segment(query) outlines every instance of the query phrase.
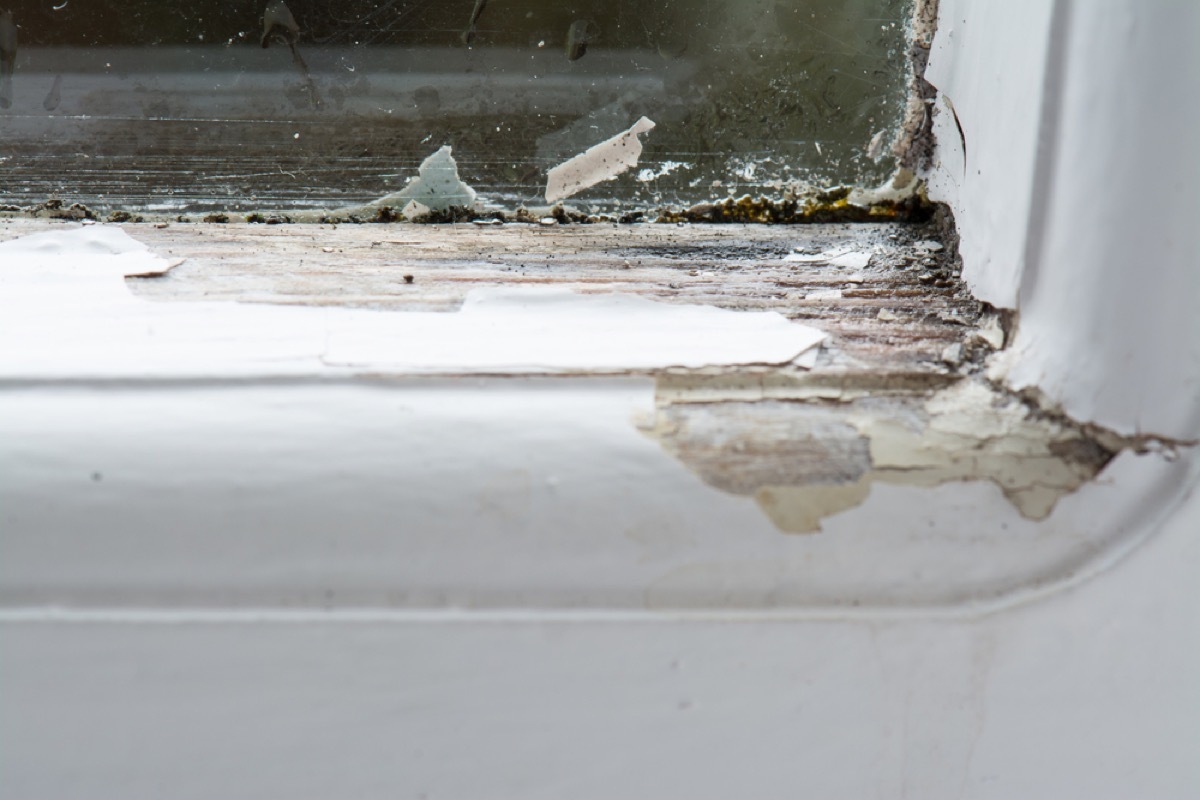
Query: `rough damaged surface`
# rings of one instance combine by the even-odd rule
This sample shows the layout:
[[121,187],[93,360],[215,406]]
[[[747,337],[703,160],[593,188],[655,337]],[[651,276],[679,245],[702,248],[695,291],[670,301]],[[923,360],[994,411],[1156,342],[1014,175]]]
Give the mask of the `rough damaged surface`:
[[[846,381],[863,370],[885,371],[897,381],[935,379],[989,352],[978,325],[995,324],[959,283],[947,248],[935,249],[936,227],[897,224],[783,226],[706,225],[533,224],[363,226],[174,224],[163,227],[135,224],[126,230],[164,256],[185,259],[166,278],[128,282],[135,294],[153,300],[237,300],[242,302],[365,307],[392,310],[457,310],[470,288],[552,285],[583,293],[623,292],[674,303],[703,304],[739,310],[773,310],[831,333],[832,341],[822,354],[822,363],[841,366]],[[0,222],[0,239],[47,228],[53,224],[43,221]],[[868,253],[871,261],[863,270],[829,265],[847,252]],[[954,365],[942,361],[946,349],[961,344],[962,364]],[[785,260],[795,253],[829,257],[803,263]],[[767,372],[763,379],[788,381],[787,373]]]
[[[1146,444],[1075,424],[999,387],[985,378],[988,358],[1007,344],[1009,322],[970,297],[958,279],[951,232],[931,224],[770,226],[720,225],[571,225],[542,223],[366,226],[184,224],[130,225],[126,231],[178,265],[164,276],[127,280],[133,293],[155,302],[231,300],[254,303],[456,312],[470,289],[551,286],[584,294],[625,293],[671,303],[708,305],[737,310],[773,310],[830,334],[824,346],[792,364],[657,370],[657,416],[641,428],[677,459],[718,491],[753,497],[779,529],[790,532],[817,531],[824,517],[859,505],[878,482],[930,487],[961,481],[992,481],[1027,518],[1045,518],[1060,498],[1094,477],[1118,451]],[[0,240],[63,224],[29,220],[0,223]]]
[[935,144],[932,132],[932,116],[931,106],[937,93],[937,89],[924,78],[933,39],[937,29],[938,0],[919,0],[914,4],[910,40],[909,59],[911,70],[909,92],[900,136],[893,146],[893,152],[898,157],[901,171],[920,173],[928,170],[932,163]]
[[1045,413],[1032,404],[973,376],[931,391],[795,392],[795,399],[785,400],[778,390],[771,399],[718,401],[710,394],[700,403],[687,403],[667,381],[667,391],[660,391],[657,418],[645,431],[716,489],[753,497],[781,530],[798,533],[817,532],[823,517],[855,507],[866,499],[874,482],[930,487],[957,481],[989,481],[995,483],[1024,517],[1041,520],[1050,514],[1057,500],[1092,479],[1121,448],[1141,446]]

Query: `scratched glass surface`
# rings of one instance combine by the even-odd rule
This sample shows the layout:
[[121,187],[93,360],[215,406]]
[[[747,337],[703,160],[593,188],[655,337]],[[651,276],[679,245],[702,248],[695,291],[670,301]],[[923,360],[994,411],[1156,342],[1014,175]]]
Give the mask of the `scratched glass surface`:
[[548,169],[648,117],[655,122],[637,167],[570,198],[569,203],[584,210],[684,204],[746,194],[778,197],[793,188],[880,184],[896,167],[888,144],[897,133],[906,93],[910,0],[346,0],[228,0],[220,3],[111,0],[0,0],[0,203],[27,205],[54,198],[110,209],[178,211],[322,208],[367,201],[401,189],[425,157],[450,144],[462,177],[484,202],[506,207],[542,204]]

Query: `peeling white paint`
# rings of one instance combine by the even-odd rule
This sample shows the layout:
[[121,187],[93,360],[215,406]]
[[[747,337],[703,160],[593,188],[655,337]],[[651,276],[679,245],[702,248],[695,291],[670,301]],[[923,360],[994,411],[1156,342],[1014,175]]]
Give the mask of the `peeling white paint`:
[[873,480],[933,486],[947,481],[992,480],[1024,516],[1033,519],[1045,519],[1061,497],[1077,489],[1093,477],[1098,465],[1075,461],[1064,455],[1072,446],[1091,447],[1079,430],[1037,417],[1026,407],[977,381],[966,381],[934,394],[924,406],[929,421],[919,430],[880,415],[854,415],[851,422],[870,440]]
[[582,295],[555,288],[473,289],[459,313],[403,312],[193,302],[153,303],[134,297],[124,285],[124,275],[158,273],[171,267],[119,229],[98,225],[69,231],[44,233],[0,244],[0,258],[7,262],[0,272],[0,375],[11,377],[109,377],[139,375],[313,375],[344,372],[349,368],[405,374],[588,372],[791,362],[826,338],[819,329],[791,322],[777,312],[741,312],[706,306],[667,304],[620,294]]
[[882,158],[884,151],[885,138],[887,134],[887,130],[879,130],[871,139],[866,149],[867,157],[877,164]]
[[1059,501],[1093,479],[1115,453],[1137,444],[1041,413],[1015,397],[981,380],[963,379],[925,397],[836,395],[837,403],[794,397],[789,402],[765,401],[751,403],[707,397],[688,398],[674,405],[670,388],[659,400],[658,417],[645,431],[711,485],[722,490],[753,497],[781,530],[796,533],[819,532],[823,518],[862,504],[876,484],[889,483],[933,488],[948,483],[991,481],[1027,519],[1046,519]]
[[339,210],[345,213],[367,208],[381,208],[386,206],[401,210],[408,219],[417,219],[433,211],[441,211],[454,207],[472,207],[476,200],[476,191],[459,178],[457,164],[452,155],[452,148],[448,145],[442,147],[423,161],[418,170],[418,174],[401,191],[384,196],[364,206]]
[[751,498],[713,489],[633,426],[634,418],[654,412],[655,386],[645,379],[453,379],[440,380],[167,382],[127,380],[105,385],[17,385],[0,392],[0,495],[5,521],[0,597],[2,607],[301,609],[675,609],[877,615],[939,609],[963,615],[1044,592],[1105,567],[1172,507],[1194,467],[1190,460],[1126,454],[1037,523],[1023,518],[991,482],[952,483],[932,488],[875,483],[861,507],[823,519],[820,536],[782,535]]
[[784,262],[799,263],[821,263],[840,268],[855,269],[863,269],[870,265],[873,253],[842,249],[818,254],[790,253],[784,257]]
[[905,168],[900,168],[893,177],[877,187],[870,188],[852,187],[847,197],[847,203],[853,206],[866,207],[879,203],[901,202],[913,196],[920,187],[920,178],[911,171]]
[[639,171],[637,178],[641,182],[645,183],[670,174],[680,168],[690,168],[691,164],[685,162],[671,161],[663,161],[657,170],[647,168]]
[[[880,459],[900,482],[943,486],[894,486],[877,479],[856,511],[836,514],[827,491],[805,506],[774,489],[776,515],[818,514],[822,537],[783,536],[767,516],[771,497],[730,494],[708,486],[633,424],[654,414],[655,389],[647,381],[461,380],[462,373],[503,369],[519,375],[571,372],[565,352],[588,374],[607,366],[764,361],[815,363],[814,333],[774,316],[551,293],[474,295],[462,313],[426,314],[137,300],[122,286],[124,273],[161,271],[169,265],[114,227],[98,225],[19,239],[0,246],[0,380],[16,388],[3,394],[2,435],[9,457],[0,462],[7,542],[0,586],[25,598],[79,598],[82,585],[120,604],[136,597],[186,604],[216,586],[240,603],[310,602],[329,568],[337,602],[421,607],[456,602],[482,606],[774,608],[956,604],[980,596],[1012,596],[1037,576],[1050,580],[1116,546],[1146,508],[1165,509],[1176,485],[1166,476],[1191,469],[1187,460],[1141,457],[1144,481],[1110,472],[1062,499],[1043,523],[1024,519],[990,480],[983,458],[1005,459],[1004,436],[977,442],[957,427],[874,431]],[[447,380],[272,383],[274,378],[381,376],[418,373],[436,352],[455,377]],[[960,442],[960,459],[900,463],[895,452],[922,453],[935,439]],[[87,561],[60,559],[74,539],[72,518],[97,530]],[[187,378],[243,379],[173,385]],[[279,579],[267,581],[260,571],[268,562]],[[91,390],[88,379],[116,382]]]
[[639,135],[651,131],[655,126],[654,122],[643,116],[627,130],[590,148],[579,155],[549,170],[545,196],[548,203],[557,202],[604,181],[609,180],[636,166],[643,148]]
[[[14,795],[161,797],[163,785],[210,797],[215,780],[251,796],[477,796],[481,789],[525,797],[585,796],[758,797],[1192,797],[1197,782],[1195,681],[1200,508],[1195,459],[1124,453],[1039,522],[1022,517],[993,482],[955,482],[931,488],[876,483],[855,510],[831,514],[831,501],[860,499],[857,484],[791,510],[824,519],[821,537],[779,536],[748,499],[709,489],[631,428],[630,416],[648,412],[653,391],[645,382],[550,380],[218,385],[13,386],[0,393],[0,505],[4,521],[4,715],[0,771]],[[1069,191],[1055,221],[1064,238],[1049,253],[1079,259],[1040,287],[1020,355],[1036,383],[1120,425],[1190,428],[1178,405],[1196,397],[1189,327],[1169,322],[1196,308],[1186,261],[1157,241],[1105,258],[1112,239]],[[1022,64],[1040,54],[1040,4],[996,7],[1012,38],[987,25],[973,42],[997,52],[985,70],[956,69],[970,95],[1018,123],[1035,115],[1019,96],[1042,81]],[[0,251],[0,301],[30,263],[54,268],[36,282],[46,326],[77,326],[67,346],[87,347],[77,310],[49,303],[82,281],[118,309],[115,286],[88,271],[162,268],[162,261],[96,241],[87,269],[17,248]],[[995,274],[975,260],[976,285],[1007,292],[1028,198],[1009,194],[993,173],[994,198],[972,189],[963,249],[993,257]],[[1138,3],[1136,16],[1087,14],[1120,38],[1076,31],[1120,73],[1145,60],[1157,83],[1177,74],[1135,47],[1139,31],[1191,12]],[[1130,124],[1195,141],[1194,130],[1159,117],[1104,70],[1079,69],[1093,78],[1091,101],[1120,107]],[[961,418],[962,393],[930,410],[950,413],[933,437],[1010,436],[1012,419],[1001,409],[992,426]],[[1177,205],[1163,223],[1167,241],[1189,248],[1194,206]],[[987,6],[943,0],[943,35],[964,19],[989,20]],[[1082,164],[1110,176],[1115,160],[1081,147]],[[1072,181],[1092,210],[1113,187]],[[1019,165],[1030,139],[995,133]],[[924,442],[901,429],[904,471]],[[964,458],[1007,458],[993,443],[967,449]],[[972,148],[991,130],[964,111]],[[1134,277],[1102,291],[1115,263]],[[1091,312],[1116,338],[1088,340],[1106,332],[1079,320]],[[1136,298],[1132,311],[1107,303],[1126,291]],[[596,753],[616,753],[617,765],[597,767]],[[1163,163],[1181,164],[1178,149],[1162,147]],[[732,727],[746,734],[729,753]]]
[[738,312],[713,307],[668,305],[635,296],[612,294],[585,296],[558,288],[473,289],[458,314],[394,314],[382,319],[358,315],[331,332],[326,363],[378,367],[405,372],[454,371],[527,371],[652,369],[673,366],[696,368],[715,364],[788,363],[826,338],[820,330],[791,322],[776,312]]
[[985,315],[974,333],[977,338],[982,341],[995,351],[1000,351],[1005,346],[1006,334],[999,316],[993,313]]

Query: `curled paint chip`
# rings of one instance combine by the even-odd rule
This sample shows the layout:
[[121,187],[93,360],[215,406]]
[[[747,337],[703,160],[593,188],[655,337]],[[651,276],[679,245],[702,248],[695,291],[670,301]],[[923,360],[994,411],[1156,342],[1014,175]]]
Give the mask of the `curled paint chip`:
[[644,115],[627,130],[586,150],[582,153],[549,170],[545,198],[550,204],[564,199],[604,181],[609,180],[636,166],[643,148],[638,134],[647,133],[655,127],[655,123]]

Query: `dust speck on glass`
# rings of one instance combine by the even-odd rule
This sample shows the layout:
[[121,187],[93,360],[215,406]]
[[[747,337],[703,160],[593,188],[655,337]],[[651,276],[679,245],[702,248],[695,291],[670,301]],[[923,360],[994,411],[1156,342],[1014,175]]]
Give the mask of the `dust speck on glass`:
[[313,0],[226,0],[220,3],[121,0],[0,0],[0,204],[25,205],[56,197],[97,207],[176,211],[323,208],[365,202],[402,190],[427,158],[449,145],[462,181],[486,204],[507,208],[544,203],[548,171],[648,118],[654,129],[639,134],[642,150],[635,166],[574,193],[568,202],[585,210],[692,203],[743,195],[778,197],[796,189],[879,185],[891,177],[909,80],[908,39],[913,0]]

